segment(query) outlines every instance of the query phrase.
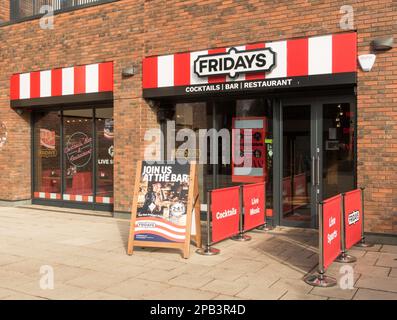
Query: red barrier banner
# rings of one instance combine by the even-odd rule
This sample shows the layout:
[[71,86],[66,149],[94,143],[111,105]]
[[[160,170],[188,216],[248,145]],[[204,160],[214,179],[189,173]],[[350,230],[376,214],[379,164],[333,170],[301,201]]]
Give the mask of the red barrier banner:
[[362,233],[362,215],[361,190],[358,189],[345,194],[345,200],[344,204],[345,208],[345,248],[348,250],[356,244],[361,241]]
[[341,252],[341,207],[342,197],[343,196],[339,195],[332,198],[325,200],[323,204],[323,246],[323,265],[324,269],[328,268],[339,255]]
[[211,201],[212,223],[212,242],[218,242],[225,239],[235,235],[239,233],[240,206],[239,199],[240,199],[239,192],[240,186],[228,188],[215,190],[212,191]]
[[244,231],[248,231],[264,224],[265,222],[265,183],[257,183],[259,184],[244,185],[243,188],[244,217]]

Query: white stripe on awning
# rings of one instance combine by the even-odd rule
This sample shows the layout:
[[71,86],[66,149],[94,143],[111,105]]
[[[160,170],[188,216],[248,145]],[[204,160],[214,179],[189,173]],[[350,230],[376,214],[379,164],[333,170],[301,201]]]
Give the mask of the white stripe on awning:
[[68,67],[70,68],[66,68],[62,69],[62,95],[70,95],[74,94],[74,68],[72,67]]
[[31,94],[30,91],[30,73],[23,73],[25,74],[20,74],[20,99],[29,99]]
[[40,74],[40,97],[50,97],[52,92],[51,75],[51,70],[47,70],[45,71],[41,71]]
[[279,42],[266,43],[266,48],[271,48],[276,54],[276,64],[272,71],[266,75],[266,79],[278,78],[282,78],[287,77],[287,41],[277,41]]
[[164,56],[158,57],[158,87],[170,87],[174,86],[174,55],[166,55],[168,56]]
[[309,75],[328,74],[332,73],[332,35],[327,35],[329,36],[324,36],[309,38],[309,50],[308,54],[309,58],[309,66],[308,71]]

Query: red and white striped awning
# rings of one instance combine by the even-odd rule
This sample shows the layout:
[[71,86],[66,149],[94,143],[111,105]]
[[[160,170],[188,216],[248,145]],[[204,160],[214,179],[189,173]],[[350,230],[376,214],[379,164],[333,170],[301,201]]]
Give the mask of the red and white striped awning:
[[303,77],[313,77],[325,75],[335,75],[346,73],[357,73],[357,36],[355,32],[337,34],[265,43],[261,43],[232,47],[239,51],[269,48],[276,54],[276,65],[269,73],[252,73],[242,74],[235,78],[224,76],[198,77],[194,70],[194,63],[198,56],[228,52],[230,48],[224,48],[151,57],[145,58],[143,62],[143,89],[146,97],[165,95],[171,95],[177,93],[183,93],[183,90],[178,90],[174,88],[209,84],[234,82]]
[[48,70],[16,74],[12,75],[10,83],[10,98],[12,102],[23,100],[36,99],[43,99],[57,97],[62,97],[76,95],[109,92],[113,92],[113,62],[106,62],[101,63]]

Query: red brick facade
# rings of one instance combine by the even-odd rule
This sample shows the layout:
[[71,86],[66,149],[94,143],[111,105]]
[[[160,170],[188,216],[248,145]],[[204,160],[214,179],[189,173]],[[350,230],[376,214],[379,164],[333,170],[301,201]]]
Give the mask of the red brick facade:
[[9,21],[10,9],[10,1],[5,0],[1,0],[0,3],[0,23],[6,22]]
[[[0,200],[21,200],[31,198],[31,153],[30,117],[27,112],[20,116],[10,108],[9,85],[10,76],[15,73],[108,61],[114,61],[114,87],[115,149],[115,211],[128,211],[131,203],[135,161],[141,158],[144,146],[143,135],[146,129],[158,126],[155,111],[142,97],[141,74],[141,62],[145,56],[229,46],[261,41],[269,41],[340,32],[341,6],[348,4],[354,8],[354,27],[358,34],[358,54],[370,53],[370,41],[377,37],[396,34],[397,2],[392,0],[345,1],[314,1],[298,0],[289,2],[252,0],[248,1],[193,0],[187,1],[164,1],[123,0],[56,15],[53,30],[41,30],[38,19],[0,27],[0,120],[6,125],[8,132],[8,141],[0,150],[0,169],[1,175]],[[358,184],[367,186],[366,219],[366,231],[397,234],[397,146],[394,142],[397,138],[397,50],[377,54],[377,61],[371,73],[358,72]],[[121,69],[135,65],[136,75],[130,78],[122,78]],[[1,0],[0,20],[7,15],[9,1]]]

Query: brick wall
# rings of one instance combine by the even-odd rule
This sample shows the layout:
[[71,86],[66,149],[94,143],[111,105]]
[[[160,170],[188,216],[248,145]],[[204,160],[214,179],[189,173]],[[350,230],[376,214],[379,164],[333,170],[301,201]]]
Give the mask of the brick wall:
[[0,0],[0,23],[9,21],[10,9],[10,0]]
[[[328,34],[342,31],[339,26],[341,5],[353,5],[359,42],[359,54],[370,53],[370,41],[375,37],[396,34],[396,0],[339,1],[332,0],[316,1],[301,0],[289,1],[190,0],[182,1],[158,0],[154,1],[132,0],[124,0],[55,16],[55,30],[41,30],[37,20],[0,28],[0,121],[7,123],[9,141],[0,151],[0,171],[2,175],[0,187],[0,199],[30,199],[30,130],[28,113],[20,116],[9,108],[9,78],[12,73],[105,61],[115,62],[115,158],[115,211],[128,211],[130,207],[135,163],[141,156],[144,148],[143,135],[146,129],[157,125],[156,113],[141,96],[141,61],[144,56],[236,45],[259,41],[270,41],[297,37]],[[397,133],[397,50],[393,50],[378,55],[376,65],[371,73],[358,73],[358,184],[367,186],[367,230],[376,232],[397,233],[397,146],[396,141]],[[121,79],[121,69],[131,65],[137,66],[137,74],[131,78]]]

